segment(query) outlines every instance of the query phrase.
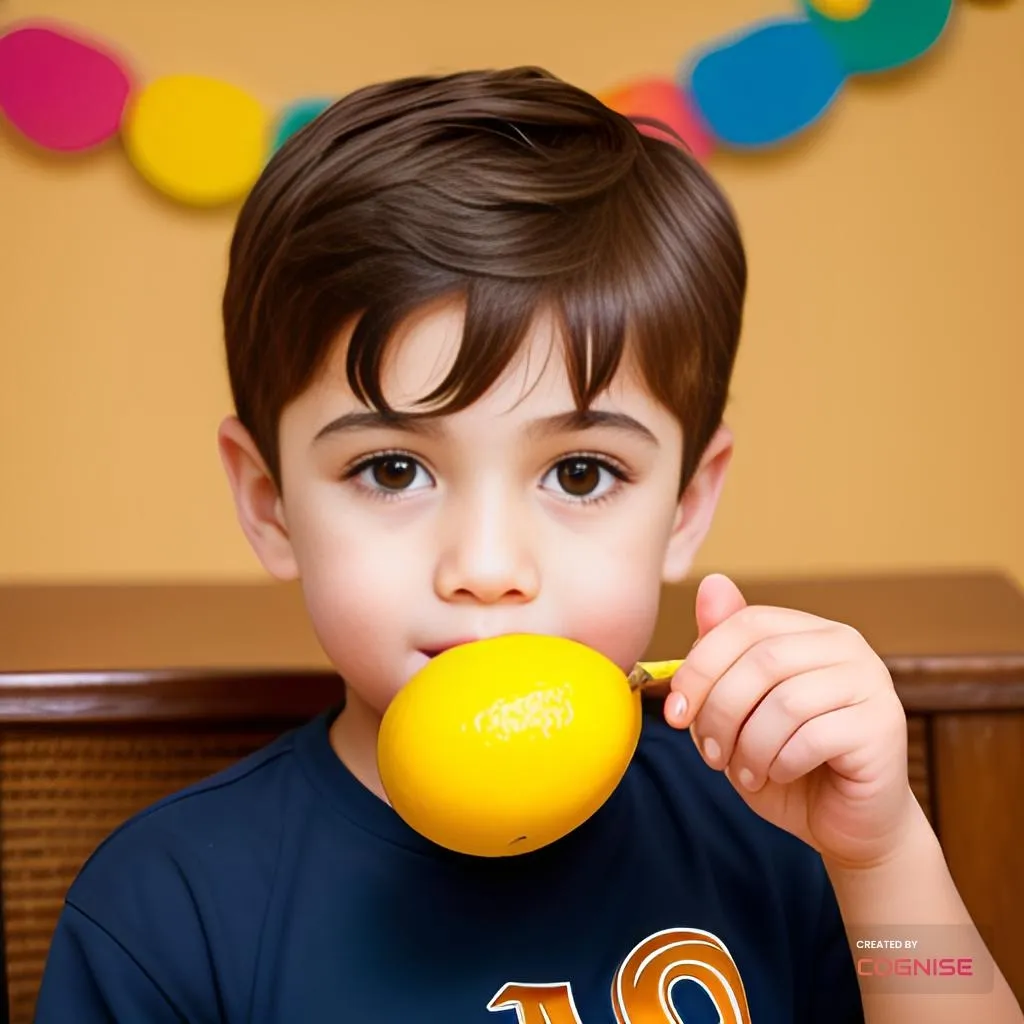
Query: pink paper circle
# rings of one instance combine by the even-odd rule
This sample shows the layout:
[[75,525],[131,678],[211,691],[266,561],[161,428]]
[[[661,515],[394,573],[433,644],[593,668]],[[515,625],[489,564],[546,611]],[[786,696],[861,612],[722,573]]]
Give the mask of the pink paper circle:
[[46,149],[69,152],[87,149],[105,141],[118,131],[131,87],[128,72],[114,57],[63,32],[40,26],[25,26],[8,32],[0,38],[0,108],[12,124],[26,137]]

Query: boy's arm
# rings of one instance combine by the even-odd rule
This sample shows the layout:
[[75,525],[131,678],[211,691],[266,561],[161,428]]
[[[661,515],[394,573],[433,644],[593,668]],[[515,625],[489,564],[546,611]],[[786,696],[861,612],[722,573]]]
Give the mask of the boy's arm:
[[72,905],[65,905],[52,940],[34,1016],[35,1024],[67,1024],[70,1020],[80,1024],[134,1024],[144,1021],[150,1024],[179,1024],[187,1019],[173,1007],[154,981],[119,943],[100,926]]
[[885,663],[856,629],[799,610],[749,605],[729,577],[714,574],[703,579],[695,601],[699,638],[673,677],[664,712],[669,725],[690,731],[707,764],[723,772],[751,810],[817,849],[826,866],[852,947],[867,1024],[941,1024],[969,1018],[991,1024],[1024,1024],[1024,1015],[983,943],[953,883],[937,839],[911,789],[908,776],[906,715]]
[[[917,820],[894,856],[879,866],[850,868],[824,860],[845,922],[850,922],[849,935],[852,945],[865,933],[857,924],[861,922],[875,934],[910,935],[934,925],[948,927],[948,947],[942,954],[972,956],[974,974],[992,973],[993,983],[989,992],[965,994],[913,993],[896,989],[891,994],[878,992],[866,971],[859,974],[866,1024],[915,1024],[924,1020],[932,1024],[959,1024],[968,1019],[989,1024],[1018,1024],[1024,1019],[1017,1001],[984,944],[954,884],[939,843],[923,813],[918,806]],[[911,953],[882,952],[883,958],[914,957]],[[908,986],[912,978],[901,979]],[[870,955],[878,950],[863,950]]]

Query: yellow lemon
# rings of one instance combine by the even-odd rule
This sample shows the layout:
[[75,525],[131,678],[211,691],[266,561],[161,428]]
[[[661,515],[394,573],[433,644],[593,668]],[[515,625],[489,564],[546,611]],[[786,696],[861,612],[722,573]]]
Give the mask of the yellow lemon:
[[396,812],[414,829],[441,846],[463,853],[493,857],[526,853],[557,840],[585,821],[607,800],[622,778],[638,742],[641,723],[640,697],[618,665],[586,645],[559,637],[515,633],[456,646],[434,657],[392,701],[383,719],[378,740],[378,768],[386,794]]

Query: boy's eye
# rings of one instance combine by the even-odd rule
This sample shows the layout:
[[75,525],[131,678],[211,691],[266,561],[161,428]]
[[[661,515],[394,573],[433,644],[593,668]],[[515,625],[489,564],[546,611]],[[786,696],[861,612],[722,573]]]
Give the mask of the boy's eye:
[[363,481],[371,486],[389,491],[400,491],[409,490],[417,479],[417,474],[421,474],[429,479],[429,475],[417,460],[409,456],[397,454],[377,457],[362,466],[359,475],[370,479]]
[[615,468],[602,460],[590,457],[574,456],[562,460],[552,468],[548,475],[555,474],[558,489],[570,497],[594,499],[603,495],[614,487],[623,477]]

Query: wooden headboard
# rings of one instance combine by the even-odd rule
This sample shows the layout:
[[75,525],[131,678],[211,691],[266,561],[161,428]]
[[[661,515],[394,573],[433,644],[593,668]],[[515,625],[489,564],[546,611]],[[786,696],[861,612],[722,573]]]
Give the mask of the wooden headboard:
[[38,675],[0,679],[0,841],[8,981],[12,1021],[29,1024],[49,943],[68,886],[91,851],[123,820],[162,797],[227,766],[340,699],[339,679],[326,674],[232,675],[165,674],[99,675],[67,679]]
[[30,1023],[45,957],[66,890],[86,858],[109,833],[131,815],[159,799],[230,764],[342,699],[343,685],[327,663],[307,623],[297,589],[277,586],[0,586],[0,848],[9,994],[13,1022]]
[[[233,586],[0,586],[0,851],[12,1022],[30,1024],[47,949],[66,889],[88,855],[105,836],[137,810],[229,764],[342,699],[342,686],[311,633],[297,587],[258,584]],[[1019,867],[1024,830],[1020,815],[1009,814],[1024,786],[1024,596],[999,573],[834,580],[740,582],[752,603],[788,604],[859,627],[887,661],[908,714],[910,771],[915,792],[939,833],[959,888],[1019,998],[1024,997],[1024,892],[1006,882]],[[670,658],[686,652],[693,638],[693,585],[667,588],[649,658]]]

